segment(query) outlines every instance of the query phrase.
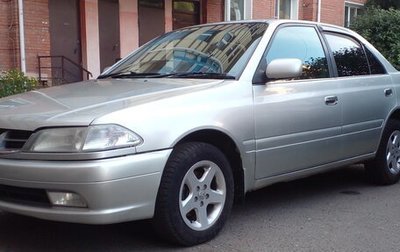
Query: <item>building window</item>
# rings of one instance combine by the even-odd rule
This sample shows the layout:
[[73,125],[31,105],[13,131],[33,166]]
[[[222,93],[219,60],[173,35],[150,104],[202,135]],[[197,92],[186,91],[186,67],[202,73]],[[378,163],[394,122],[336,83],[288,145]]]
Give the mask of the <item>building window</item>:
[[298,0],[276,0],[276,17],[278,17],[280,19],[298,19]]
[[164,8],[164,1],[156,0],[139,0],[139,5],[142,6],[154,8],[158,8],[160,9]]
[[247,19],[251,19],[252,5],[252,1],[246,0],[225,0],[225,20],[228,21],[242,20]]
[[350,26],[354,21],[357,16],[362,14],[364,11],[364,6],[359,4],[350,3],[346,2],[345,5],[345,9],[344,26],[346,27],[350,27]]
[[201,15],[200,6],[200,2],[198,1],[180,0],[174,0],[173,3],[173,30],[189,26],[200,24]]

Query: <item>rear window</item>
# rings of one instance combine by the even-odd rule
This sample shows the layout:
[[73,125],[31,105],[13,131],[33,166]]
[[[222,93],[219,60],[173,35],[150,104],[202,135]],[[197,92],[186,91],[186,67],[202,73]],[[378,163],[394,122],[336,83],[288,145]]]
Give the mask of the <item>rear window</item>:
[[367,55],[370,68],[371,74],[386,74],[386,71],[379,60],[377,59],[373,53],[366,48],[365,49]]

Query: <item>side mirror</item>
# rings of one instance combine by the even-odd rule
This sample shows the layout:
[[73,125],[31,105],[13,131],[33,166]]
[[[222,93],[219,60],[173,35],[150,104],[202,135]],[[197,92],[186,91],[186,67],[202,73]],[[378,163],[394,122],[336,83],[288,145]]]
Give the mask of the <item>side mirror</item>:
[[302,61],[299,59],[291,58],[288,58],[284,59],[276,59],[271,61],[268,65],[265,73],[268,79],[286,79],[300,77],[302,74],[302,66],[303,68]]

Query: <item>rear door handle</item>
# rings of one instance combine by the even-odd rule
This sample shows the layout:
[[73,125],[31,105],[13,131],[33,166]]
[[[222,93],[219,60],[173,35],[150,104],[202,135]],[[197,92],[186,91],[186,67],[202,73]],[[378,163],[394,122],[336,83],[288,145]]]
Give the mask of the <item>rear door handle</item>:
[[385,96],[387,97],[392,95],[393,93],[392,89],[390,88],[386,89],[384,91]]
[[328,105],[336,105],[338,102],[338,97],[336,96],[329,96],[325,97],[325,104]]

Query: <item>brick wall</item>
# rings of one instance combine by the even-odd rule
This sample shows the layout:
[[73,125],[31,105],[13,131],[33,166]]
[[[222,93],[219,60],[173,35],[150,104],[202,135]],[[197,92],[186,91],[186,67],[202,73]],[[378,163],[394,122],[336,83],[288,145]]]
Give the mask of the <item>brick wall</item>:
[[[344,20],[344,16],[345,0],[328,0],[330,1],[324,0],[326,1],[322,1],[321,12],[321,22],[333,24],[343,26]],[[313,21],[317,21],[318,0],[299,0],[299,19]],[[365,4],[366,0],[353,0],[349,2],[359,4]]]
[[[343,25],[344,13],[344,0],[323,0],[322,3],[321,10],[322,14],[321,17],[321,21],[324,22],[339,25]],[[275,6],[276,0],[253,0],[253,19],[266,19],[275,17]],[[299,11],[298,16],[300,20],[318,21],[317,20],[318,0],[299,0]],[[350,2],[364,4],[367,0],[353,0]]]
[[15,1],[0,1],[0,71],[3,71],[19,67],[19,55],[17,55],[16,49],[18,45],[17,35],[18,29],[18,19],[16,10]]
[[208,0],[207,3],[207,19],[206,19],[208,23],[215,22],[219,22],[224,20],[224,0]]
[[253,19],[265,19],[274,18],[275,14],[275,0],[253,0]]
[[332,0],[328,1],[324,1],[322,2],[321,11],[321,22],[333,24],[338,25],[343,25],[344,19],[344,0]]
[[317,0],[301,0],[303,1],[299,1],[299,19],[301,20],[316,21],[317,19],[317,11],[316,11],[318,7],[317,4]]
[[[37,60],[37,55],[50,55],[50,40],[48,0],[24,0],[26,55],[27,72],[31,75],[37,75],[38,71]],[[18,9],[17,0],[0,0],[0,71],[20,67],[19,44]],[[322,0],[322,9],[321,22],[343,25],[344,15],[344,4],[345,0]],[[253,19],[261,19],[274,18],[275,14],[275,4],[276,0],[253,0]],[[299,0],[299,19],[317,21],[318,0]],[[207,22],[216,22],[224,20],[224,4],[225,0],[207,0]],[[352,0],[348,2],[364,4],[366,0]]]
[[[39,55],[50,55],[50,49],[49,17],[48,0],[30,0],[28,1],[24,1],[24,17],[25,39],[25,49],[27,74],[33,76],[37,76],[38,72],[37,57]],[[0,1],[0,70],[2,71],[20,67],[20,57],[19,30],[18,7],[18,0],[7,0],[5,1]]]
[[27,73],[31,74],[34,73],[38,73],[37,55],[50,55],[50,40],[49,19],[49,15],[48,0],[31,0],[29,1],[24,1],[24,15],[26,50],[26,57]]

